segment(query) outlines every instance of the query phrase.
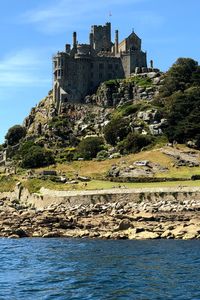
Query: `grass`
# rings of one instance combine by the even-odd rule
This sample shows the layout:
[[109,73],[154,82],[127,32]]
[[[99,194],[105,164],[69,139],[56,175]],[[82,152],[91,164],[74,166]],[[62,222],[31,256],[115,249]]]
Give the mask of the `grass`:
[[200,186],[200,180],[194,181],[182,181],[164,182],[144,183],[122,183],[106,181],[94,180],[95,181],[88,182],[87,187],[83,189],[95,190],[93,189],[107,189],[118,188],[119,186],[127,188],[148,188],[165,187],[192,186]]
[[[189,181],[192,175],[200,175],[200,167],[181,167],[177,168],[173,166],[174,163],[172,158],[162,153],[160,149],[155,149],[153,150],[145,151],[135,154],[131,154],[120,158],[101,161],[76,161],[53,165],[46,168],[41,168],[36,170],[36,174],[45,169],[56,170],[58,174],[62,174],[69,178],[76,178],[76,175],[87,176],[91,177],[92,179],[86,186],[82,183],[72,185],[53,182],[51,180],[29,179],[23,179],[25,173],[21,172],[17,177],[14,178],[10,176],[0,176],[0,192],[13,190],[17,181],[21,181],[26,188],[31,192],[38,192],[41,187],[58,190],[73,190],[96,189],[108,189],[122,185],[128,188],[158,187],[183,186],[200,186],[200,181]],[[115,164],[124,166],[125,167],[133,164],[134,162],[140,160],[148,160],[154,163],[157,163],[169,169],[167,172],[159,173],[155,174],[155,177],[180,178],[185,178],[185,181],[160,182],[148,183],[117,183],[103,180],[109,169]],[[180,145],[177,146],[182,150],[188,150]]]
[[31,193],[39,192],[40,188],[43,187],[48,189],[57,190],[67,191],[74,190],[80,191],[83,190],[100,190],[118,188],[128,188],[126,189],[135,188],[139,188],[141,189],[146,188],[169,187],[187,187],[185,186],[190,187],[200,186],[200,180],[194,181],[188,181],[190,180],[182,181],[165,182],[143,183],[122,183],[114,182],[99,180],[93,180],[87,183],[87,186],[84,185],[84,183],[75,184],[69,185],[71,184],[64,184],[51,182],[50,180],[45,180],[45,181],[37,179],[30,179],[24,182],[23,181],[23,186],[25,186],[29,191]]
[[157,177],[166,177],[171,178],[169,177],[178,178],[184,178],[186,179],[191,178],[192,175],[200,175],[200,167],[191,167],[193,168],[185,167],[181,167],[177,168],[175,167],[171,167],[167,173],[163,173],[157,174]]
[[[124,166],[128,166],[136,161],[144,160],[148,160],[154,163],[157,163],[164,167],[168,167],[169,171],[161,173],[158,173],[154,176],[159,177],[168,177],[183,178],[187,179],[191,178],[191,176],[196,174],[200,174],[200,167],[191,167],[193,168],[185,167],[180,167],[178,168],[173,166],[174,164],[173,159],[166,155],[161,152],[160,149],[155,149],[153,150],[145,151],[134,154],[127,155],[120,158],[107,160],[103,161],[77,161],[69,162],[61,164],[57,164],[56,166],[51,166],[44,169],[55,169],[57,172],[65,174],[67,177],[72,178],[77,174],[84,176],[89,176],[94,179],[102,179],[107,173],[110,168],[115,164],[123,164]],[[37,170],[37,172],[41,172],[44,168],[42,168]]]
[[0,192],[6,192],[13,191],[15,187],[17,181],[12,177],[10,176],[0,176]]

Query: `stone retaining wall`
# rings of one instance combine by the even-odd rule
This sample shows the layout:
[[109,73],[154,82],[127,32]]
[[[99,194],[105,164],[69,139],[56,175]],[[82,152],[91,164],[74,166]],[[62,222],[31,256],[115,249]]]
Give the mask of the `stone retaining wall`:
[[25,189],[20,186],[16,186],[15,191],[8,193],[0,193],[0,199],[7,198],[20,200],[25,203],[35,206],[37,208],[44,208],[49,206],[52,204],[58,204],[63,203],[67,207],[73,207],[101,203],[114,203],[118,202],[131,203],[136,209],[141,210],[151,209],[161,211],[173,210],[177,209],[179,211],[193,209],[200,209],[200,187],[186,187],[162,188],[127,189],[119,188],[105,190],[96,190],[74,191],[58,191],[41,188],[40,193],[36,193],[30,194],[27,189]]

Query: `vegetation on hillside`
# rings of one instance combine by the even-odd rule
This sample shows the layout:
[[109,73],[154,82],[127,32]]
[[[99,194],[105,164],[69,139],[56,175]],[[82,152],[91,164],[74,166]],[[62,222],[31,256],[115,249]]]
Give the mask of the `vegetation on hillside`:
[[186,143],[192,140],[196,148],[200,149],[200,67],[197,62],[192,59],[188,58],[179,58],[173,66],[169,70],[166,74],[164,82],[161,90],[159,95],[160,99],[157,103],[162,107],[168,121],[168,124],[165,131],[170,141],[176,141],[180,143]]
[[26,130],[23,126],[19,125],[15,125],[10,128],[5,136],[6,141],[7,139],[7,144],[12,146],[18,144],[21,139],[26,135]]
[[[47,166],[53,163],[72,161],[82,157],[85,160],[90,160],[96,158],[101,161],[109,158],[110,154],[119,153],[122,155],[139,152],[144,149],[152,147],[158,144],[175,141],[179,143],[190,143],[195,148],[200,149],[200,67],[195,60],[188,58],[179,58],[163,76],[162,84],[159,88],[159,93],[154,99],[124,100],[118,104],[116,108],[112,107],[109,113],[103,121],[104,125],[95,123],[97,114],[92,116],[93,111],[85,115],[84,121],[88,124],[81,124],[81,122],[77,122],[75,116],[71,120],[64,114],[52,117],[46,125],[46,131],[40,136],[26,136],[26,130],[23,126],[17,125],[10,128],[5,137],[7,142],[8,156],[23,168],[33,168]],[[131,95],[134,94],[133,89],[136,86],[143,90],[148,89],[155,91],[155,87],[151,78],[147,77],[134,76],[130,78],[118,80],[110,80],[103,83],[108,93],[111,90],[115,92],[122,90],[131,91]],[[150,129],[150,125],[153,126],[161,121],[161,119],[165,119],[161,132],[156,136]],[[145,118],[137,116],[140,114],[152,114],[156,111],[154,118],[148,123]],[[87,131],[84,127],[88,129],[93,136],[87,136]],[[0,151],[4,149],[5,145],[1,145]]]

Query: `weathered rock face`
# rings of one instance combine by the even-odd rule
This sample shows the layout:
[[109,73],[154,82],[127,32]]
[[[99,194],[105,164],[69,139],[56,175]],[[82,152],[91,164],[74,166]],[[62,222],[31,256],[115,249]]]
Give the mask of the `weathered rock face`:
[[49,120],[56,115],[56,111],[55,106],[53,102],[53,97],[51,92],[48,93],[50,94],[46,97],[41,101],[40,101],[38,105],[32,108],[30,114],[26,117],[24,121],[24,125],[27,130],[28,135],[40,135],[45,132],[47,128],[46,128],[48,121]]
[[[103,135],[104,126],[109,123],[115,109],[125,103],[133,104],[145,101],[151,106],[150,102],[158,93],[159,88],[162,81],[162,74],[158,72],[153,72],[153,74],[149,73],[145,73],[138,76],[135,75],[129,79],[125,80],[119,80],[109,81],[101,84],[95,94],[85,98],[85,103],[79,104],[65,103],[60,109],[59,116],[51,93],[36,106],[31,111],[29,115],[24,121],[24,125],[27,131],[26,139],[32,139],[36,142],[41,144],[48,148],[53,149],[57,152],[57,149],[61,149],[64,147],[76,147],[80,139],[88,136]],[[131,127],[135,131],[142,134],[152,133],[154,135],[162,134],[163,127],[165,123],[161,116],[156,109],[141,109],[136,113],[132,113],[127,116]],[[69,124],[57,129],[52,123],[55,117],[67,120]]]
[[108,172],[107,176],[114,179],[119,178],[124,179],[128,178],[153,177],[155,173],[160,173],[167,172],[169,168],[164,167],[157,163],[155,163],[148,161],[136,161],[131,164],[127,165],[122,164],[114,165],[111,168]]
[[154,72],[150,73],[144,73],[137,76],[134,74],[130,79],[124,80],[112,80],[104,83],[100,85],[96,93],[92,95],[85,98],[85,102],[94,104],[105,107],[116,107],[117,105],[121,105],[126,102],[132,100],[152,100],[158,93],[159,87],[162,83],[162,74],[159,72]]
[[196,167],[200,165],[200,157],[198,152],[196,151],[182,151],[178,149],[175,148],[177,147],[171,148],[171,147],[167,149],[163,149],[163,151],[162,152],[167,155],[174,158],[174,163],[177,167],[182,166]]

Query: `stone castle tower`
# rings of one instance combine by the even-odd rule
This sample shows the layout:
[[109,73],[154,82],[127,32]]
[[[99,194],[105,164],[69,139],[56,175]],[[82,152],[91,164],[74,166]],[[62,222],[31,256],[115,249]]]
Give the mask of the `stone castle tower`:
[[115,44],[111,40],[111,23],[107,23],[103,26],[99,26],[95,25],[91,27],[91,31],[89,35],[89,44],[78,44],[76,31],[73,34],[73,45],[66,44],[64,52],[58,52],[53,58],[53,74],[54,78],[53,89],[53,97],[59,111],[61,106],[67,103],[79,103],[84,102],[85,96],[93,92],[99,85],[101,83],[107,80],[121,78],[127,78],[133,73],[137,67],[147,68],[146,53],[141,50],[141,39],[133,32],[119,44],[118,30],[115,31]]

